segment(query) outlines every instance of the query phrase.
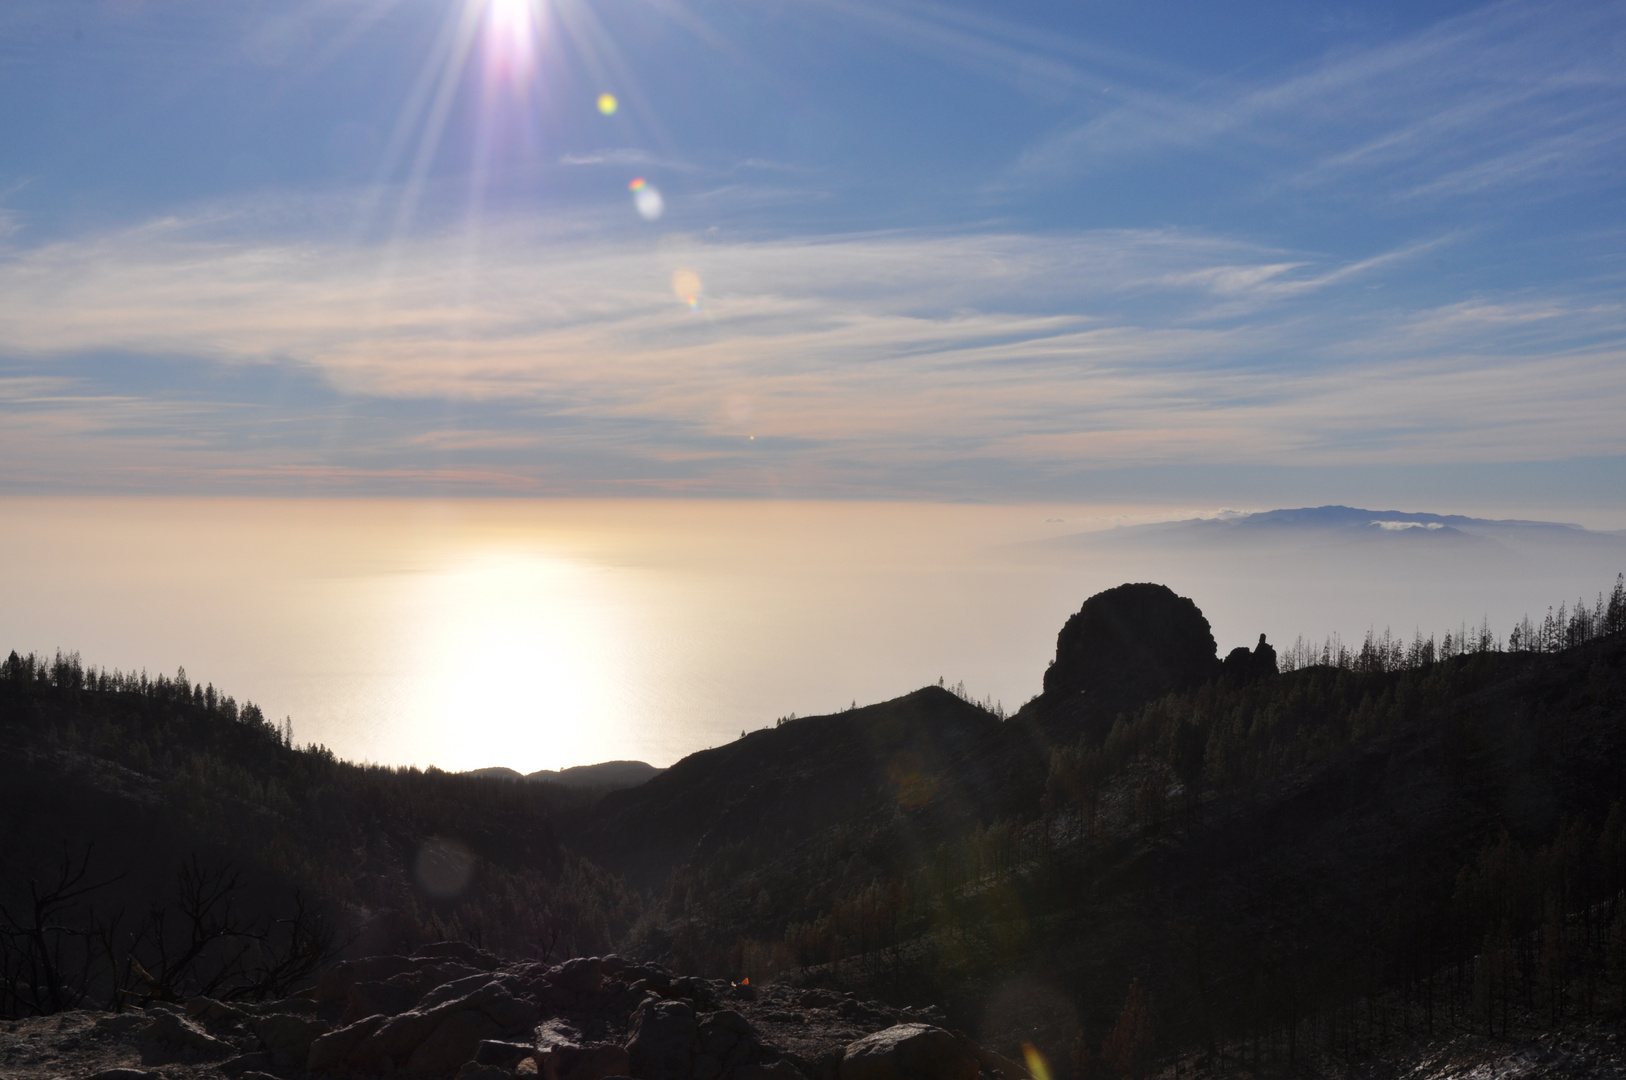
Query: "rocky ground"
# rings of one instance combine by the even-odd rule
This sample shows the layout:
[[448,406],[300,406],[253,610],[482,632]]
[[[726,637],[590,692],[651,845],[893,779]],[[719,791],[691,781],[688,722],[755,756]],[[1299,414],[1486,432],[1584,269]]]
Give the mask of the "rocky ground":
[[1320,1080],[1521,1080],[1525,1078],[1570,1078],[1592,1080],[1626,1079],[1626,1049],[1616,1021],[1571,1022],[1563,1031],[1490,1038],[1482,1034],[1459,1033],[1455,1036],[1393,1043],[1383,1053],[1345,1057],[1313,1051],[1301,1054],[1294,1068],[1268,1060],[1256,1069],[1238,1047],[1215,1067],[1192,1055],[1164,1065],[1155,1080],[1174,1080],[1199,1076],[1223,1080],[1274,1076],[1316,1078]]
[[558,965],[505,961],[462,943],[440,943],[408,956],[378,956],[341,963],[327,970],[312,991],[282,1001],[248,1003],[196,998],[182,1004],[154,1001],[122,1013],[75,1011],[0,1024],[0,1080],[286,1080],[402,1077],[412,1080],[601,1080],[613,1077],[666,1080],[1032,1080],[1024,1069],[945,1029],[937,1010],[897,1009],[826,990],[764,989],[674,975],[660,966],[634,964],[616,957],[577,958]]
[[[765,988],[676,976],[660,966],[634,964],[614,956],[573,959],[559,965],[506,961],[461,943],[440,943],[410,956],[378,956],[341,963],[327,970],[312,991],[281,1001],[251,1003],[195,998],[183,1004],[154,1001],[124,1012],[77,1011],[0,1023],[0,1080],[611,1080],[1037,1080],[1022,1067],[951,1031],[938,1009],[899,1009],[825,989]],[[1303,1051],[1294,1069],[1268,1060],[1256,1070],[1245,1056],[1228,1055],[1216,1065],[1191,1056],[1163,1063],[1157,1080],[1294,1076],[1349,1080],[1520,1080],[1525,1077],[1626,1078],[1626,1043],[1613,1022],[1573,1023],[1562,1032],[1496,1039],[1471,1034],[1395,1045],[1364,1061]]]

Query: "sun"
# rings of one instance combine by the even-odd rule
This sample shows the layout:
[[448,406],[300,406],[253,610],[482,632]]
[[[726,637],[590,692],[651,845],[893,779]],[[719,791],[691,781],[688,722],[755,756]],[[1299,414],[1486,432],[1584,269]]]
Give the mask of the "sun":
[[484,50],[488,73],[519,82],[528,80],[536,66],[542,18],[540,0],[475,0],[484,4]]
[[488,18],[493,29],[499,32],[518,32],[528,30],[532,27],[536,14],[534,0],[487,0]]

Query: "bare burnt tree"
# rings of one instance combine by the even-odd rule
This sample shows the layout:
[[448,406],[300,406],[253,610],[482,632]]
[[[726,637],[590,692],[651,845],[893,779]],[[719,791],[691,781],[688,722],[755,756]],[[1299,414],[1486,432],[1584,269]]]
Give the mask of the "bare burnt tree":
[[96,977],[105,960],[106,936],[85,899],[123,876],[92,880],[90,869],[94,845],[88,843],[76,859],[64,849],[53,879],[43,886],[37,878],[28,881],[28,898],[16,911],[0,904],[0,1009],[10,1016],[53,1013],[80,1005],[91,995]]
[[193,854],[178,872],[176,901],[170,908],[154,908],[130,950],[132,983],[125,986],[127,995],[174,1002],[198,994],[217,998],[262,1000],[283,995],[313,974],[334,952],[334,932],[320,914],[309,907],[301,893],[294,894],[291,916],[250,918],[238,912],[240,874],[228,866],[209,867]]
[[91,878],[92,844],[76,858],[64,855],[50,882],[30,881],[26,903],[0,908],[0,1012],[11,1017],[50,1014],[91,1005],[112,1008],[153,1000],[177,1001],[195,995],[258,1000],[285,996],[310,979],[336,952],[335,933],[320,912],[296,891],[285,913],[251,916],[239,911],[244,891],[239,874],[229,867],[211,867],[194,854],[179,869],[173,903],[151,908],[145,920],[127,931],[122,910],[98,911],[92,897],[125,877]]

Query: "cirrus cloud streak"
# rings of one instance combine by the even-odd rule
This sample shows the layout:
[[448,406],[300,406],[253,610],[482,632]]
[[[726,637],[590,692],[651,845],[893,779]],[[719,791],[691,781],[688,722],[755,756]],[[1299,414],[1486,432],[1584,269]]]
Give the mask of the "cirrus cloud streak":
[[[1412,307],[1374,285],[1403,282],[1418,244],[1339,265],[1320,255],[1182,232],[1119,230],[1064,235],[884,233],[740,243],[630,237],[589,243],[526,219],[373,246],[308,237],[258,240],[208,217],[6,251],[0,259],[0,410],[36,459],[100,457],[234,480],[353,470],[363,488],[396,469],[409,486],[440,469],[477,489],[521,486],[590,493],[636,483],[663,490],[754,491],[767,475],[779,492],[909,494],[912,476],[976,462],[975,498],[1105,465],[1536,460],[1626,453],[1617,418],[1626,407],[1622,311],[1599,296],[1492,297]],[[671,274],[682,266],[705,281],[699,313],[672,299]],[[139,382],[138,372],[151,363],[191,364],[196,376]]]

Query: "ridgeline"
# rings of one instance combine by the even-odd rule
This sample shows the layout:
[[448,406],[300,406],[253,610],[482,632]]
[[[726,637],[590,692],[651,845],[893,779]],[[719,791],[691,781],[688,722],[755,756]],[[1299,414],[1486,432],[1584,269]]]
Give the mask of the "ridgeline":
[[619,790],[489,770],[469,775],[346,764],[321,747],[298,748],[257,710],[178,677],[131,677],[85,669],[75,657],[10,657],[0,668],[0,1013],[19,1018],[77,1008],[125,1008],[200,995],[248,1001],[289,995],[338,957],[409,953],[437,941],[461,941],[520,963],[609,953],[699,977],[862,995],[893,1010],[926,1009],[1008,1058],[1030,1043],[1059,1079],[1141,1074],[1194,1053],[1210,1068],[1252,1057],[1252,1070],[1400,1055],[1404,1041],[1466,1032],[1496,1039],[1626,1014],[1626,586],[1557,622],[1522,625],[1508,648],[1487,633],[1445,643],[1376,641],[1283,672],[1266,641],[1221,655],[1198,605],[1158,585],[1125,585],[1090,598],[1061,631],[1042,694],[1005,718],[938,686],[836,715],[796,719],[687,758],[647,780],[618,762]]

